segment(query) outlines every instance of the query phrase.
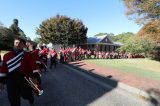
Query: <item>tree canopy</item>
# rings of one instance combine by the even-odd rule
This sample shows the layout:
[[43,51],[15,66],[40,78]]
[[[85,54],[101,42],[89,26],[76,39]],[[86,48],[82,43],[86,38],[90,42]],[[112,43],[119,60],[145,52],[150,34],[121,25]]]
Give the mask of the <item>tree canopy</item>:
[[33,41],[38,44],[41,43],[42,43],[39,37],[36,37]]
[[131,32],[127,32],[125,33],[119,34],[115,36],[112,36],[112,40],[114,41],[123,43],[123,47],[122,45],[121,47],[117,49],[120,52],[129,53],[134,54],[134,53],[138,54],[142,54],[146,57],[148,57],[152,51],[156,44],[154,43],[152,39],[147,37],[148,36],[141,36],[141,38],[138,38],[140,37]]
[[128,40],[127,41],[124,45],[117,49],[117,50],[121,52],[125,52],[134,54],[134,53],[138,54],[142,54],[146,57],[148,57],[152,51],[155,46],[155,43],[152,42],[152,40],[147,38],[148,37],[143,37],[143,39],[135,39],[135,35],[134,37],[132,37]]
[[0,49],[6,49],[4,50],[9,49],[7,50],[14,48],[12,47],[13,43],[13,34],[11,30],[5,27],[0,27],[0,46],[1,48]]
[[99,33],[95,35],[94,36],[94,37],[106,35],[110,36],[114,36],[114,34],[112,33]]
[[127,15],[130,17],[128,18],[134,19],[136,19],[134,20],[138,23],[144,24],[154,20],[159,20],[160,18],[160,0],[123,0],[124,3],[127,8],[126,16]]
[[157,43],[160,42],[160,20],[158,20],[150,22],[143,27],[142,28],[138,33],[138,36],[136,36],[138,40],[139,39],[143,39],[143,37],[147,37],[153,41]]
[[82,43],[85,43],[87,39],[86,35],[87,33],[88,28],[84,25],[82,21],[78,19],[72,19],[69,17],[61,15],[56,15],[56,16],[46,20],[42,22],[39,26],[36,31],[37,34],[40,35],[40,40],[41,40],[45,43],[50,43],[50,42],[54,44],[61,44],[65,46],[74,44],[78,45]]
[[0,49],[9,50],[13,49],[13,42],[15,35],[18,36],[19,36],[25,39],[26,40],[30,40],[31,41],[30,37],[28,37],[24,34],[23,30],[21,30],[18,26],[18,19],[14,19],[13,22],[13,23],[10,27],[10,28],[5,27],[0,21]]
[[[156,46],[160,41],[160,22],[160,0],[123,0],[124,3],[127,8],[127,10],[126,15],[130,17],[128,18],[134,19],[136,23],[144,25],[138,33],[137,36],[135,36],[133,40],[135,40],[137,44],[135,47],[140,50],[137,50],[146,53],[144,54],[149,54],[152,50],[152,52],[156,49],[154,49]],[[154,52],[152,58],[155,55]],[[127,45],[126,43],[125,47]],[[125,48],[124,45],[123,47]],[[140,48],[141,46],[141,50]],[[121,48],[122,50],[122,47]]]
[[111,36],[111,39],[116,42],[120,42],[124,44],[132,37],[135,35],[135,34],[131,32],[125,32],[127,33],[122,33],[115,36]]

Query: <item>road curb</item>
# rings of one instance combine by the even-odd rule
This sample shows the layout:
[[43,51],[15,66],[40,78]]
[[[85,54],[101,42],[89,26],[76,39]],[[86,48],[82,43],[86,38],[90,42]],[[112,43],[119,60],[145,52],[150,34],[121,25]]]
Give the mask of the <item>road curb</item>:
[[[117,81],[117,88],[120,88],[126,90],[126,91],[136,95],[144,99],[150,100],[151,98],[150,94],[147,92],[143,90],[130,86],[121,82]],[[86,72],[84,73],[90,74],[94,74],[98,75],[98,76],[108,80],[112,80],[108,78],[105,78],[107,77],[103,75],[94,71],[91,71],[89,72],[82,68],[80,68],[76,66],[69,64],[65,64],[68,66],[79,71]],[[113,85],[109,84],[107,85],[111,86]]]
[[118,82],[118,86],[117,87],[125,90],[129,92],[137,95],[145,99],[150,99],[150,94],[143,90],[141,90],[137,88],[127,85],[121,82]]

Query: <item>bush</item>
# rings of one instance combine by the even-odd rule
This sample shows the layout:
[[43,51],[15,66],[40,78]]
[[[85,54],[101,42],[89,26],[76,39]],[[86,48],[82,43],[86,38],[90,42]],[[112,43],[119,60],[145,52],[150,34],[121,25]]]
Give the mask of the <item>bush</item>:
[[152,59],[159,61],[160,61],[160,48],[155,48],[151,53],[151,55],[150,55]]

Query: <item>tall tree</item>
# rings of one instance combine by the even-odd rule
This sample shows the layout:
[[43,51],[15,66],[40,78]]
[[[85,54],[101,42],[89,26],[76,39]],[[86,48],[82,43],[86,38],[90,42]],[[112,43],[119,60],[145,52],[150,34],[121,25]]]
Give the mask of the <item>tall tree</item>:
[[20,29],[18,25],[18,19],[13,19],[13,22],[11,26],[10,25],[10,29],[14,35],[19,36],[25,39],[27,38],[24,32],[22,32],[24,31]]
[[127,8],[127,10],[126,15],[131,16],[128,18],[135,19],[136,22],[141,24],[145,24],[151,21],[159,19],[158,20],[160,19],[160,0],[123,0],[124,3]]
[[40,39],[45,43],[50,43],[50,42],[54,44],[60,44],[64,45],[64,46],[73,44],[77,44],[77,45],[86,41],[87,37],[86,36],[87,32],[87,28],[85,26],[82,22],[82,21],[69,18],[70,17],[60,15],[56,15],[56,16],[51,18],[44,21],[40,24],[39,28],[37,28],[36,32],[39,36],[40,34]]

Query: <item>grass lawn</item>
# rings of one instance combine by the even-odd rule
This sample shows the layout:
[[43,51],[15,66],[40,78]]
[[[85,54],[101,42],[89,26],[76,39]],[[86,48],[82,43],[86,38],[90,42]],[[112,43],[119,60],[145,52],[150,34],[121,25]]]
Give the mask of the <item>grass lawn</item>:
[[148,78],[159,80],[160,80],[160,62],[152,60],[146,59],[104,59],[106,60],[102,59],[92,59],[90,60],[84,60],[87,62],[93,63],[99,66],[106,67],[107,69],[107,67],[111,69],[116,69],[114,70],[121,71],[131,73],[136,75],[139,76],[143,77]]

